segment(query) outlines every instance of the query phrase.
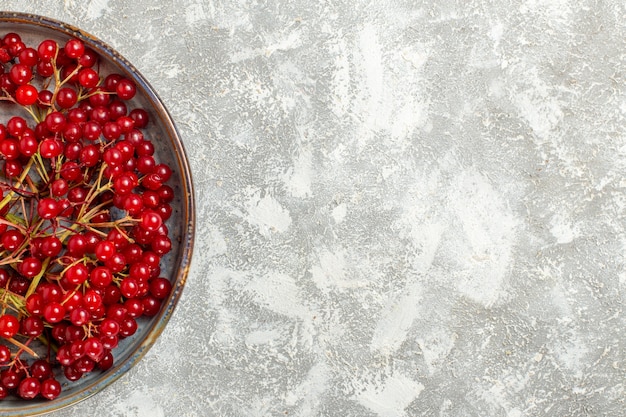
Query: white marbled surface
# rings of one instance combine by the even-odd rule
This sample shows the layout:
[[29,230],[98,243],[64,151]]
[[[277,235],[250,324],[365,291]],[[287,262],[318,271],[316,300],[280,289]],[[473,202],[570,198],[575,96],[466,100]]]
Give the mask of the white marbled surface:
[[252,1],[41,0],[0,2],[5,10],[32,12],[69,22],[106,41],[134,63],[167,103],[189,152],[198,200],[198,228],[193,266],[183,297],[165,332],[141,363],[100,394],[52,416],[306,416],[377,417],[430,416],[462,417],[585,416],[625,416],[626,349],[624,299],[626,286],[626,3],[618,0],[436,1]]

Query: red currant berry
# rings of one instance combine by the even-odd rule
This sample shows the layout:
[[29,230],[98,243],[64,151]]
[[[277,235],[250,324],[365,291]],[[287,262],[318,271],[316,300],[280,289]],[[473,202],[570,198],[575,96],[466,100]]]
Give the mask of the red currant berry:
[[27,83],[31,80],[32,76],[32,72],[29,66],[19,63],[14,65],[13,65],[9,71],[9,76],[12,82],[17,85],[23,85]]
[[40,392],[41,396],[49,400],[54,400],[60,395],[61,391],[61,384],[55,379],[50,378],[45,380],[41,383]]
[[134,83],[129,79],[123,78],[117,82],[116,88],[116,92],[118,97],[123,100],[129,100],[133,98],[136,93],[136,87]]
[[20,139],[18,144],[20,153],[24,156],[29,157],[35,154],[39,148],[39,144],[36,138],[28,135],[23,135]]
[[9,119],[6,125],[7,133],[12,136],[17,137],[21,136],[22,132],[28,127],[25,119],[18,116],[14,116]]
[[61,177],[68,181],[76,181],[81,175],[81,171],[79,166],[76,162],[70,161],[66,161],[61,167],[60,173]]
[[111,102],[108,106],[109,111],[111,120],[116,121],[121,117],[125,117],[128,113],[128,109],[125,103],[120,100],[116,99],[111,101]]
[[107,351],[104,355],[102,359],[98,362],[98,366],[101,370],[105,371],[111,368],[113,364],[113,357],[110,351]]
[[0,345],[0,364],[6,364],[11,358],[11,353],[10,349],[6,346],[4,345]]
[[20,157],[20,153],[19,143],[16,139],[10,138],[5,138],[0,141],[0,152],[6,160],[14,160]]
[[63,178],[59,178],[59,179],[53,181],[50,186],[50,190],[51,194],[55,197],[59,197],[64,195],[68,192],[69,188],[68,182],[64,179]]
[[104,87],[107,91],[111,92],[115,92],[117,87],[118,82],[123,78],[120,74],[112,73],[114,74],[110,74],[105,78],[104,83]]
[[42,264],[40,260],[36,258],[31,256],[32,257],[25,257],[22,261],[18,268],[20,273],[25,277],[31,279],[40,273],[42,268]]
[[141,222],[139,224],[142,228],[148,231],[157,231],[162,224],[162,220],[159,214],[153,211],[149,210],[145,210],[142,214],[141,218]]
[[67,281],[72,285],[76,286],[81,284],[86,281],[89,276],[89,270],[86,265],[82,264],[83,263],[78,263],[73,265],[66,270],[64,276]]
[[80,161],[84,166],[88,167],[92,167],[96,165],[100,160],[100,152],[98,148],[94,145],[88,145],[83,147],[80,153]]
[[30,369],[31,376],[35,377],[39,380],[44,380],[49,378],[52,376],[53,372],[51,364],[46,360],[42,359],[38,359],[31,364]]
[[39,293],[32,293],[26,300],[25,307],[28,312],[32,315],[39,315],[43,313],[43,296]]
[[61,251],[63,247],[62,243],[58,237],[52,235],[43,238],[40,250],[44,256],[49,257],[56,257]]
[[22,319],[21,326],[21,333],[29,337],[39,337],[43,333],[44,329],[44,323],[40,317],[36,316],[30,316]]
[[80,65],[85,68],[89,68],[93,67],[98,60],[98,57],[95,51],[91,49],[86,47],[83,54],[82,55],[79,59],[78,61],[79,65]]
[[103,358],[105,354],[105,349],[101,342],[98,338],[94,337],[90,337],[85,341],[84,348],[84,354],[89,358],[95,362],[99,362]]
[[17,388],[24,376],[23,371],[21,372],[13,368],[9,369],[6,369],[0,372],[0,384],[6,388],[10,390]]
[[50,61],[39,61],[36,66],[36,70],[37,74],[44,78],[51,77],[54,73],[54,67]]
[[27,377],[22,380],[19,384],[18,391],[18,395],[23,399],[32,399],[36,397],[40,392],[40,384],[39,380],[34,377]]
[[123,296],[127,298],[132,298],[137,296],[139,289],[136,280],[132,278],[128,277],[122,280],[120,284],[120,290]]
[[83,375],[83,372],[78,369],[72,364],[72,365],[64,367],[63,369],[63,373],[66,378],[70,381],[76,381],[80,379]]
[[106,318],[108,319],[105,319],[100,323],[98,327],[99,331],[100,334],[106,336],[115,336],[118,334],[119,330],[119,325],[115,320]]
[[153,240],[150,245],[152,250],[159,255],[163,256],[170,251],[172,246],[171,241],[169,237],[165,235],[158,235]]
[[56,102],[59,107],[63,109],[67,109],[73,107],[77,102],[78,96],[75,90],[69,87],[64,87],[58,90],[56,98]]
[[69,142],[65,144],[64,151],[64,155],[67,160],[74,160],[74,161],[78,160],[83,147],[81,143],[71,143]]
[[62,154],[63,150],[63,144],[58,140],[49,138],[43,140],[40,144],[39,149],[40,153],[43,158],[50,159],[58,156]]
[[110,269],[112,273],[117,273],[121,272],[126,268],[127,264],[126,258],[122,253],[116,252],[109,258],[105,262],[106,267]]
[[2,43],[6,46],[12,46],[18,43],[22,42],[21,38],[19,34],[14,32],[10,32],[6,34],[5,34],[2,39]]
[[35,104],[39,98],[37,89],[33,85],[29,84],[25,84],[18,87],[15,94],[15,98],[17,102],[21,105],[25,106],[29,106]]
[[39,57],[42,61],[48,62],[49,61],[56,56],[58,47],[57,43],[52,40],[49,39],[42,41],[39,45],[37,49]]
[[57,216],[60,212],[60,208],[58,203],[54,198],[47,197],[40,200],[38,204],[37,209],[38,214],[41,218],[49,220]]
[[130,298],[125,301],[123,305],[124,309],[126,310],[126,314],[130,317],[134,318],[139,317],[143,314],[144,307],[143,306],[143,302],[138,298]]
[[5,314],[0,317],[0,337],[8,339],[14,337],[18,333],[20,326],[19,320],[14,316],[9,314]]
[[114,242],[106,240],[99,242],[96,246],[95,250],[95,254],[97,259],[104,262],[116,253],[116,248]]
[[86,291],[83,299],[83,303],[85,307],[88,311],[92,312],[102,307],[103,303],[102,297],[99,293],[92,289]]
[[120,324],[119,336],[128,337],[132,336],[137,330],[139,328],[135,319],[131,317],[124,319]]
[[155,316],[160,310],[161,305],[161,301],[153,296],[149,295],[142,299],[144,307],[144,316],[151,317]]
[[39,58],[36,50],[32,48],[28,47],[21,50],[18,56],[19,62],[30,67],[31,67],[37,64]]
[[65,116],[60,112],[50,112],[45,118],[46,127],[47,127],[49,131],[54,133],[61,132],[65,126],[66,122]]
[[150,293],[156,298],[160,300],[168,297],[171,291],[172,285],[168,279],[160,277],[150,281],[149,287]]
[[44,307],[43,316],[46,321],[53,324],[58,323],[64,318],[66,311],[62,304],[55,302],[53,302],[48,304]]
[[11,229],[4,232],[0,238],[0,240],[5,250],[9,251],[13,251],[19,248],[25,239],[21,232],[15,229]]
[[138,129],[144,128],[148,125],[149,121],[149,116],[147,111],[143,109],[139,108],[134,108],[129,114],[129,115],[134,122],[136,128],[140,128]]
[[64,52],[69,58],[76,59],[80,58],[85,52],[85,47],[83,42],[77,39],[71,39],[66,42],[64,48]]
[[91,318],[91,314],[84,308],[78,307],[71,311],[69,318],[72,324],[76,326],[82,326],[87,324]]
[[43,301],[44,306],[50,303],[56,302],[60,302],[62,297],[62,292],[58,285],[51,283],[41,283],[37,288],[37,293],[41,294]]

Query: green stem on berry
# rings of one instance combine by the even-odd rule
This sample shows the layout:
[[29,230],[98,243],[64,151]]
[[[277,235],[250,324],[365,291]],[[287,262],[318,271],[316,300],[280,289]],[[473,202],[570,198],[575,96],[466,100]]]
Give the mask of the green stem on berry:
[[35,276],[32,280],[26,293],[24,297],[26,299],[35,292],[38,286],[41,279],[45,274],[52,258],[48,257],[42,262],[41,272]]
[[[29,160],[27,164],[24,168],[20,176],[14,186],[15,189],[19,189],[19,188],[27,177],[35,159],[33,155]],[[16,193],[12,188],[7,194],[0,202],[0,210],[3,208],[12,200]]]

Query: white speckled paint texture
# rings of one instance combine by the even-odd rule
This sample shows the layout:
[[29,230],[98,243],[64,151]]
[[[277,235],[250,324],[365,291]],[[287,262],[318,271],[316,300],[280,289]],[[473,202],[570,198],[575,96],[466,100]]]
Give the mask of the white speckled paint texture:
[[72,23],[108,42],[139,68],[169,106],[189,153],[198,198],[198,233],[192,271],[180,303],[165,332],[140,364],[102,393],[53,416],[152,416],[532,417],[625,416],[626,347],[624,305],[626,286],[626,48],[625,3],[616,0],[440,1],[172,1],[70,0],[62,2],[1,2],[6,9],[38,13]]

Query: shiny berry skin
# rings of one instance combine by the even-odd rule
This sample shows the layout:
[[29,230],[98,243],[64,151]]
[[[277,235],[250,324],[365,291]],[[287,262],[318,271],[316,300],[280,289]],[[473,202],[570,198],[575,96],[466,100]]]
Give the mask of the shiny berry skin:
[[38,359],[31,364],[30,369],[31,376],[36,378],[41,381],[47,379],[51,377],[53,373],[52,367],[49,361],[42,359]]
[[172,288],[170,281],[162,277],[158,277],[150,281],[149,289],[150,287],[150,294],[156,298],[161,300],[169,296]]
[[85,282],[89,276],[90,273],[88,268],[82,263],[78,263],[68,268],[65,272],[64,276],[67,281],[74,286],[79,285]]
[[161,305],[161,301],[153,296],[147,296],[143,298],[144,312],[144,316],[150,317],[155,316],[160,310]]
[[55,57],[58,49],[58,45],[52,40],[47,39],[42,41],[39,45],[37,49],[38,55],[41,60],[45,62],[49,62],[53,58]]
[[90,68],[94,66],[98,61],[98,57],[95,51],[87,47],[86,46],[84,52],[82,55],[78,60],[79,65],[86,68]]
[[51,131],[49,132],[57,133],[62,131],[66,123],[66,119],[64,115],[60,112],[53,112],[48,114],[45,118],[46,127]]
[[37,208],[37,212],[42,219],[51,219],[57,216],[60,212],[60,208],[58,202],[54,198],[47,197],[40,200]]
[[9,390],[17,388],[19,384],[23,378],[23,373],[20,372],[14,369],[5,369],[0,372],[0,384]]
[[14,316],[9,314],[5,314],[0,317],[0,337],[8,339],[14,337],[19,331],[20,325],[19,320]]
[[40,143],[39,150],[42,157],[48,159],[54,158],[62,154],[63,150],[63,146],[61,142],[55,139],[47,138]]
[[41,272],[42,264],[40,260],[34,257],[30,256],[23,259],[21,263],[18,268],[19,272],[25,277],[31,279]]
[[99,76],[97,72],[91,68],[82,68],[78,73],[78,78],[79,84],[85,88],[93,88],[97,86],[99,81]]
[[11,353],[10,349],[6,346],[4,345],[0,345],[0,365],[2,364],[6,364],[11,358]]
[[64,318],[66,311],[62,304],[56,302],[52,302],[45,306],[43,311],[43,315],[46,321],[50,323],[59,323]]
[[77,102],[78,96],[75,90],[71,88],[67,87],[62,87],[58,92],[56,98],[56,103],[60,108],[64,109],[68,109],[74,106]]
[[28,316],[30,317],[23,318],[21,323],[20,332],[26,336],[31,337],[39,337],[43,333],[44,329],[44,322],[40,317],[36,316]]
[[5,138],[0,141],[0,154],[7,160],[14,160],[20,157],[20,150],[19,143],[16,139],[10,138]]
[[83,55],[85,51],[85,47],[83,42],[77,39],[71,39],[66,42],[64,48],[64,52],[68,58],[77,59]]
[[116,253],[116,248],[114,242],[106,240],[100,242],[96,245],[95,252],[97,259],[101,261],[105,261]]
[[18,54],[18,58],[19,62],[30,67],[31,67],[37,64],[39,58],[36,50],[32,48],[28,47],[29,48],[25,48]]
[[141,219],[140,226],[144,229],[148,231],[157,231],[162,224],[162,220],[159,214],[153,211],[145,210],[142,214]]
[[136,128],[140,128],[138,129],[144,128],[148,125],[149,121],[149,116],[147,111],[143,109],[137,108],[132,110],[129,114],[129,115],[134,122]]
[[15,96],[16,101],[21,105],[25,106],[29,106],[35,104],[39,98],[37,88],[30,84],[25,84],[21,85],[16,89]]
[[138,329],[138,325],[135,319],[131,317],[124,319],[120,325],[119,335],[125,337],[129,337],[133,335],[137,330]]
[[138,295],[139,288],[137,282],[134,278],[128,277],[122,280],[120,284],[120,290],[122,294],[125,298],[132,298]]
[[43,311],[44,304],[42,294],[35,292],[29,296],[26,300],[25,307],[28,312],[32,315],[42,315]]
[[54,67],[50,61],[45,61],[41,60],[43,61],[38,62],[35,68],[38,75],[44,77],[49,77],[53,75],[54,73]]
[[53,400],[57,398],[60,394],[62,389],[60,382],[55,379],[50,378],[45,380],[41,383],[40,392],[41,396],[49,400]]
[[12,66],[9,72],[9,76],[12,82],[17,85],[23,85],[27,83],[31,80],[32,76],[32,72],[29,66],[20,63]]
[[98,328],[101,335],[108,336],[115,336],[118,334],[119,330],[119,324],[115,320],[107,318],[103,320],[100,324]]
[[105,353],[105,349],[101,342],[98,338],[94,337],[90,337],[85,341],[83,349],[84,349],[84,354],[88,357],[95,362],[99,361],[104,357]]
[[19,385],[18,390],[18,394],[21,398],[26,399],[32,399],[36,397],[40,392],[40,383],[38,379],[33,377],[27,377],[22,380]]
[[39,145],[38,141],[34,137],[27,135],[23,135],[20,139],[18,145],[21,155],[29,157],[34,155],[38,151]]
[[11,251],[18,249],[24,240],[24,236],[19,231],[14,229],[11,229],[4,232],[0,238],[2,245],[6,250]]
[[105,351],[105,354],[104,354],[102,359],[98,362],[98,368],[104,371],[110,369],[113,364],[113,357],[110,351]]
[[123,100],[130,100],[135,96],[136,92],[136,85],[130,80],[125,78],[118,81],[115,87],[116,95]]

